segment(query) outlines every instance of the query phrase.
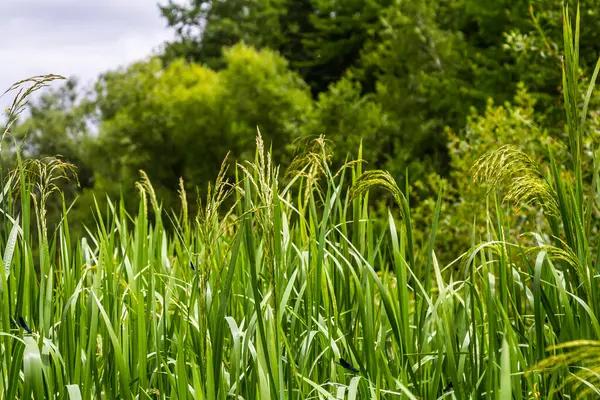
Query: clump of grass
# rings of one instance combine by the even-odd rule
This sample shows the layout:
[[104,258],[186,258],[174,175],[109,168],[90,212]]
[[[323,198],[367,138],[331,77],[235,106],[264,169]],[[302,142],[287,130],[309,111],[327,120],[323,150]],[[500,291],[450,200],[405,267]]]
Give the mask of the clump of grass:
[[528,372],[535,371],[544,371],[552,373],[562,369],[566,377],[562,383],[554,389],[554,394],[558,395],[560,393],[567,390],[577,394],[576,398],[592,398],[600,395],[600,389],[598,389],[600,382],[600,341],[592,340],[577,340],[550,347],[548,350],[556,354],[545,359],[533,366]]
[[67,79],[61,75],[51,74],[46,75],[34,76],[14,83],[10,88],[0,95],[0,99],[8,94],[14,94],[12,104],[3,112],[6,114],[7,120],[4,126],[0,139],[0,150],[2,149],[2,145],[9,134],[12,127],[17,121],[20,114],[24,112],[28,103],[28,99],[31,95],[47,86],[54,81]]
[[531,157],[513,145],[504,145],[494,151],[483,155],[474,163],[472,171],[476,183],[488,183],[488,195],[499,188],[503,181],[509,181],[508,189],[503,199],[519,206],[526,205],[531,205],[534,201],[538,201],[548,215],[555,217],[559,215],[556,193]]

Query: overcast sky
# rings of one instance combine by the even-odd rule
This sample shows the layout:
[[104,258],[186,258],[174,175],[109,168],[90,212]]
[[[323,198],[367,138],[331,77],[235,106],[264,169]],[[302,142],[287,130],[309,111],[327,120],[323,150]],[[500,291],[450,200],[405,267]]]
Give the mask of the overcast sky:
[[[78,76],[82,83],[92,82],[99,73],[145,58],[173,35],[171,30],[166,28],[166,21],[161,16],[157,4],[164,4],[168,0],[0,0],[0,95],[16,81],[35,75],[52,73],[67,76]],[[7,95],[0,100],[1,112],[12,99]]]

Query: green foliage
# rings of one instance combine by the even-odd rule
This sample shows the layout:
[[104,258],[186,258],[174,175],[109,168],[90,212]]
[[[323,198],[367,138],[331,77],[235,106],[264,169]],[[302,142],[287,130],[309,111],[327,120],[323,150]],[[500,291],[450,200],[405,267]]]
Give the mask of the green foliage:
[[238,45],[225,52],[227,68],[217,72],[205,67],[180,60],[172,63],[164,70],[159,59],[137,64],[123,71],[106,74],[98,85],[98,105],[102,119],[96,153],[103,163],[97,162],[101,174],[129,186],[137,179],[139,170],[144,169],[157,187],[161,200],[176,190],[178,181],[181,176],[191,189],[206,182],[219,171],[221,160],[230,152],[232,161],[247,159],[253,156],[252,145],[258,127],[274,150],[274,157],[278,163],[289,159],[289,145],[298,135],[300,122],[312,105],[306,87],[296,75],[288,71],[284,60],[269,50],[258,51],[243,45]]
[[[541,204],[528,205],[529,201],[520,201],[512,196],[510,184],[523,183],[526,187],[532,183],[526,179],[527,166],[539,165],[549,162],[549,150],[562,165],[568,160],[567,148],[552,137],[543,126],[535,110],[535,100],[521,83],[519,89],[512,103],[497,105],[490,99],[484,113],[479,113],[476,109],[472,109],[465,130],[459,135],[448,129],[448,152],[450,159],[450,173],[448,178],[444,179],[434,174],[415,184],[415,193],[425,193],[439,189],[443,183],[446,187],[446,198],[442,208],[444,215],[440,222],[439,234],[456,239],[440,243],[439,254],[445,262],[449,262],[468,249],[472,244],[472,233],[474,228],[477,233],[477,238],[485,238],[488,204],[482,201],[492,188],[474,180],[473,175],[482,156],[495,150],[501,145],[518,152],[530,160],[524,165],[514,165],[511,170],[503,172],[502,179],[494,187],[511,211],[504,216],[510,223],[510,233],[517,236],[540,227],[539,212]],[[434,200],[426,198],[416,206],[415,215],[417,226],[427,226],[430,215],[434,207]],[[489,169],[489,173],[494,174],[509,166],[504,158],[500,158],[496,167]],[[537,171],[531,177],[543,177],[545,173]]]
[[239,154],[246,155],[245,159],[251,159],[253,155],[252,149],[257,126],[259,128],[268,146],[272,146],[275,163],[283,162],[289,163],[290,159],[291,142],[297,137],[305,116],[312,107],[312,102],[306,85],[296,74],[288,70],[286,61],[272,52],[265,50],[259,52],[244,46],[236,46],[226,51],[227,69],[222,72],[226,89],[221,105],[231,113],[227,115],[232,126],[231,138],[236,147],[231,148],[233,156]]
[[165,55],[168,60],[183,58],[192,61],[200,62],[216,69],[222,68],[226,65],[222,53],[224,48],[233,46],[239,42],[244,42],[250,46],[276,48],[281,40],[280,33],[280,17],[285,14],[285,8],[282,0],[232,0],[224,1],[202,0],[191,0],[184,5],[177,1],[169,0],[169,4],[160,6],[161,11],[170,26],[176,30],[178,41],[170,44],[166,47]]
[[[466,179],[467,169],[456,165],[446,128],[464,141],[474,106],[479,114],[485,114],[489,98],[502,105],[520,95],[519,82],[527,88],[537,124],[553,142],[565,138],[561,82],[562,0],[529,0],[489,2],[478,0],[395,1],[387,0],[353,1],[230,0],[224,1],[194,0],[183,2],[172,1],[160,6],[164,17],[177,34],[160,59],[144,62],[105,75],[98,83],[94,94],[70,101],[77,88],[62,88],[31,107],[31,117],[22,122],[31,133],[31,156],[63,155],[66,161],[78,164],[82,184],[97,194],[107,191],[118,196],[119,181],[130,187],[144,167],[160,193],[173,206],[179,177],[184,177],[188,191],[193,194],[195,185],[216,175],[222,158],[231,149],[233,160],[251,158],[251,144],[258,126],[273,151],[274,159],[288,167],[295,138],[325,135],[337,145],[334,162],[337,168],[361,142],[370,167],[387,169],[401,185],[411,184],[416,198],[433,204],[438,185],[432,177],[439,175],[448,180]],[[583,54],[579,68],[581,89],[587,85],[598,46],[595,12],[598,0],[586,0],[583,4],[588,23],[584,26],[580,43]],[[598,113],[598,96],[591,97],[589,112]],[[85,135],[91,120],[100,140]],[[592,143],[587,138],[584,147],[589,154]],[[595,129],[595,120],[585,129]]]
[[[309,144],[283,182],[276,159],[258,134],[254,156],[240,157],[231,175],[224,161],[197,212],[190,213],[185,185],[179,180],[180,213],[169,213],[146,172],[135,184],[141,198],[127,196],[117,203],[109,198],[105,211],[95,202],[96,224],[73,242],[67,203],[62,199],[62,218],[58,230],[46,230],[46,208],[71,166],[57,160],[25,161],[16,152],[16,168],[0,190],[0,247],[3,251],[0,267],[0,391],[10,398],[196,398],[203,399],[412,398],[596,398],[598,390],[600,256],[594,241],[599,195],[594,121],[587,119],[600,61],[583,92],[579,67],[579,18],[565,13],[563,88],[565,147],[551,135],[545,114],[538,120],[534,96],[520,84],[514,101],[500,106],[490,101],[484,113],[473,110],[462,139],[448,131],[452,168],[448,181],[430,180],[439,196],[427,216],[413,214],[412,196],[389,171],[364,171],[363,150],[340,170],[330,168],[330,143],[322,137]],[[194,114],[212,107],[242,120],[234,129],[230,120],[222,121],[225,134],[240,135],[246,132],[241,116],[251,117],[260,111],[244,97],[237,108],[226,108],[222,99],[233,93],[251,97],[251,87],[263,85],[274,97],[273,103],[257,99],[262,108],[282,101],[278,90],[303,92],[308,106],[297,115],[317,119],[333,114],[328,126],[343,135],[362,117],[376,112],[385,121],[386,112],[358,94],[361,86],[346,78],[311,109],[309,93],[274,55],[238,45],[227,56],[231,64],[220,72],[178,60],[165,69],[158,60],[137,64],[127,73],[108,74],[98,87],[98,112],[103,115],[102,140],[118,140],[117,132],[156,136],[181,119],[212,121],[207,114]],[[469,214],[478,218],[471,231],[458,233],[471,242],[455,262],[440,263],[454,214],[459,222]],[[392,200],[384,225],[370,206],[375,186],[390,192]],[[515,206],[531,234],[526,238],[514,225]],[[150,157],[152,147],[142,148],[131,156]],[[179,105],[163,111],[169,95]],[[136,213],[128,213],[129,201],[138,204]],[[480,188],[465,178],[472,171]],[[374,123],[367,120],[359,129],[372,129]],[[133,130],[141,121],[148,133]],[[355,106],[344,113],[343,103]],[[282,110],[298,110],[289,103]]]
[[352,1],[308,0],[304,1],[286,0],[253,0],[203,1],[191,0],[183,4],[171,0],[160,8],[169,25],[176,30],[177,38],[173,43],[169,43],[166,50],[166,58],[182,57],[217,68],[224,65],[221,53],[222,49],[241,42],[260,48],[268,47],[277,51],[288,60],[310,86],[315,94],[326,91],[329,84],[335,82],[342,77],[348,68],[356,64],[360,56],[360,52],[372,31],[378,27],[380,12],[392,2],[387,0]]
[[[513,100],[518,90],[517,84],[523,81],[536,104],[538,119],[553,136],[561,135],[560,70],[562,31],[561,0],[494,2],[475,0],[416,2],[381,0],[359,1],[288,1],[258,0],[250,2],[237,0],[221,2],[203,1],[171,2],[161,8],[170,26],[176,29],[179,37],[167,47],[167,60],[173,59],[172,54],[220,68],[226,65],[221,50],[241,41],[260,48],[270,47],[287,59],[292,70],[296,71],[311,88],[315,99],[335,97],[348,80],[356,83],[364,100],[385,116],[385,121],[376,129],[372,123],[368,129],[345,136],[352,142],[369,141],[365,149],[379,155],[371,159],[375,167],[388,169],[402,182],[407,167],[413,180],[424,180],[433,171],[447,177],[451,160],[444,131],[447,126],[459,133],[464,127],[474,105],[482,113],[490,97],[500,104]],[[594,55],[599,51],[594,14],[598,0],[587,0],[583,5],[591,22],[584,30],[581,43],[583,56],[581,66],[584,73],[594,66]],[[335,136],[344,121],[320,120],[317,112],[309,121],[310,127],[320,127],[317,132]],[[358,102],[354,96],[347,96],[349,103],[344,106],[350,109]],[[423,192],[421,196],[432,196],[432,192]]]
[[445,125],[460,126],[471,104],[478,99],[468,90],[472,84],[461,75],[468,71],[469,65],[464,63],[464,57],[467,53],[460,33],[444,27],[441,20],[448,11],[448,6],[444,3],[402,2],[386,9],[382,16],[382,26],[377,35],[362,52],[360,76],[375,76],[377,80],[373,83],[375,95],[374,99],[389,117],[391,130],[387,132],[388,142],[379,150],[389,156],[390,162],[384,166],[397,175],[402,175],[408,166],[412,179],[420,179],[435,168],[441,172],[446,164],[445,138],[442,134]]
[[[314,10],[310,16],[311,28],[304,36],[302,43],[309,60],[291,65],[295,67],[299,67],[305,80],[312,86],[314,94],[326,91],[329,85],[334,83],[344,77],[348,71],[360,66],[361,53],[373,34],[381,29],[382,23],[381,19],[386,9],[396,2],[389,0],[308,0]],[[292,61],[297,59],[292,55]]]
[[327,92],[321,93],[301,129],[302,135],[307,137],[324,135],[334,144],[336,157],[334,161],[337,166],[341,166],[347,157],[355,151],[362,144],[364,158],[377,165],[386,163],[387,148],[383,147],[388,139],[385,134],[389,132],[388,119],[382,108],[371,96],[362,96],[360,83],[345,78],[330,87]]

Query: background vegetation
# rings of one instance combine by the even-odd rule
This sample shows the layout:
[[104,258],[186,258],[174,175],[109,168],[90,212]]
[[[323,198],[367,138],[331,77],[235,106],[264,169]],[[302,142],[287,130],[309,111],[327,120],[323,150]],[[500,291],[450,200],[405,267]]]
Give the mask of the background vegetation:
[[421,2],[377,1],[279,1],[171,2],[160,9],[179,37],[158,56],[104,75],[85,93],[73,78],[27,105],[26,96],[62,77],[50,75],[18,83],[14,88],[31,85],[15,99],[3,137],[0,248],[4,250],[0,279],[0,390],[11,398],[270,398],[569,398],[598,396],[599,284],[597,131],[599,103],[593,89],[598,72],[597,3],[589,0],[565,15],[560,1],[484,2],[473,0]]
[[[510,142],[543,157],[548,142],[565,142],[561,74],[562,36],[562,0],[481,1],[469,0],[402,1],[394,0],[344,1],[241,0],[211,1],[192,0],[163,3],[159,9],[176,36],[157,56],[102,75],[92,88],[82,88],[74,77],[28,104],[27,118],[22,118],[12,132],[22,143],[27,157],[39,158],[58,155],[78,168],[80,187],[73,185],[67,190],[67,200],[80,196],[72,211],[73,220],[92,224],[93,197],[132,195],[140,169],[145,169],[166,209],[178,207],[177,188],[180,177],[185,181],[190,208],[195,209],[196,187],[203,193],[207,184],[216,176],[227,153],[231,163],[252,159],[254,138],[258,127],[276,162],[286,168],[302,146],[296,139],[324,135],[334,144],[332,163],[337,168],[362,144],[368,167],[388,170],[401,186],[410,183],[413,205],[426,208],[416,214],[417,223],[430,212],[441,178],[451,185],[443,207],[467,203],[465,189],[473,190],[468,172],[472,161],[498,142]],[[597,0],[582,1],[583,18],[579,85],[586,86],[600,48]],[[470,229],[471,215],[458,220],[441,222],[441,232],[450,237],[439,257],[448,262],[468,244],[455,229]],[[3,155],[4,166],[14,165],[14,155]],[[596,95],[591,100],[590,113],[597,113]],[[59,217],[50,213],[51,224]]]

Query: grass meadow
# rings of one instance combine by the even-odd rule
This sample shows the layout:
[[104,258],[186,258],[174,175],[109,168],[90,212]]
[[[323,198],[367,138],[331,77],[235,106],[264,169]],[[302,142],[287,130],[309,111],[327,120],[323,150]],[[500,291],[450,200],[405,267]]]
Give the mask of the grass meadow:
[[[411,221],[411,200],[388,172],[367,170],[360,153],[339,171],[329,166],[329,143],[318,137],[286,174],[273,164],[259,134],[255,160],[227,167],[227,162],[192,216],[181,184],[181,209],[175,212],[163,209],[144,173],[137,186],[140,198],[110,199],[96,204],[96,226],[88,226],[85,237],[71,237],[68,204],[63,201],[62,220],[56,229],[45,222],[48,200],[61,197],[60,182],[71,175],[70,166],[56,159],[18,160],[14,171],[4,175],[0,195],[0,392],[5,399],[350,399],[563,399],[600,397],[600,260],[597,243],[598,165],[594,163],[591,183],[585,180],[582,144],[588,107],[598,68],[587,91],[579,92],[578,15],[566,15],[563,85],[571,164],[565,169],[555,163],[536,165],[527,154],[499,143],[497,151],[482,156],[473,168],[475,178],[490,185],[487,216],[485,236],[473,233],[470,248],[448,265],[440,265],[436,257],[436,242],[452,239],[436,235],[444,191],[440,191],[428,231],[417,236]],[[530,239],[509,236],[506,200],[492,189],[507,181],[507,199],[539,206],[545,222],[537,232],[523,232]],[[18,93],[10,115],[17,116],[26,97],[56,76],[34,79],[32,88]],[[390,198],[387,218],[371,208],[375,194]],[[132,202],[137,204],[137,213],[126,212]]]

